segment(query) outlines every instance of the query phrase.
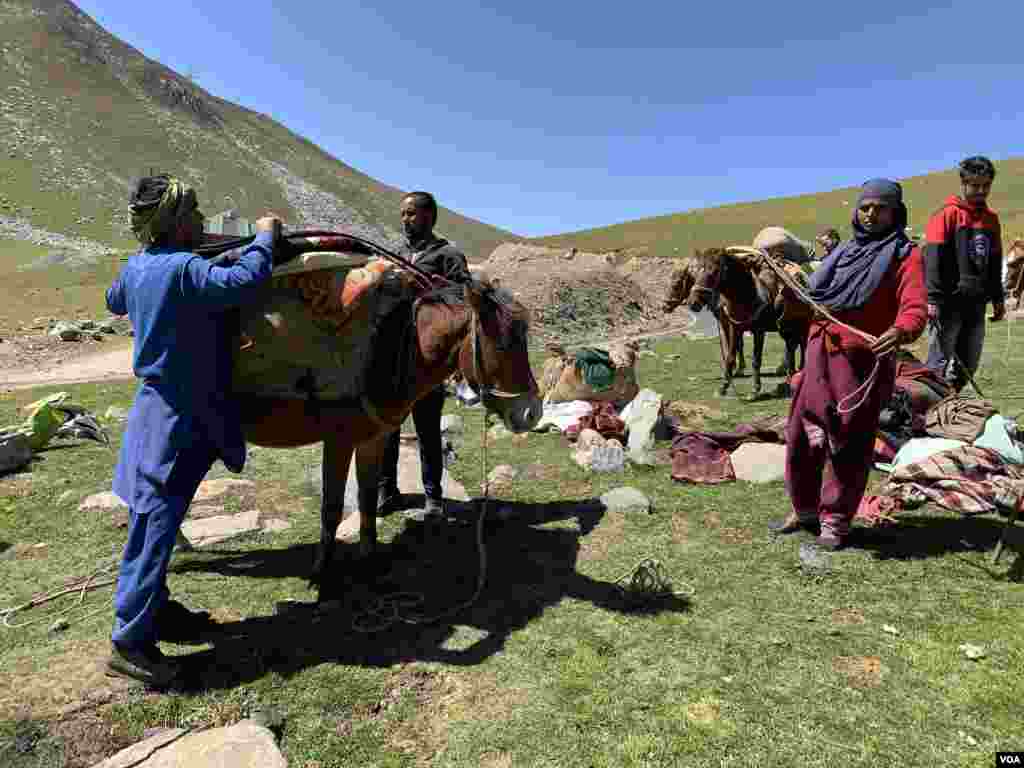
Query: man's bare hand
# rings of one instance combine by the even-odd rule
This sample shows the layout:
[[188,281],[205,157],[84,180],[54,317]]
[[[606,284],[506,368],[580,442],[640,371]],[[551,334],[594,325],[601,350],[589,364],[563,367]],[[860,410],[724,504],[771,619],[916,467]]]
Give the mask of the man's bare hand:
[[894,326],[889,329],[884,333],[872,344],[870,348],[873,353],[879,356],[885,355],[894,350],[903,342],[904,335],[902,330]]
[[282,222],[279,216],[272,213],[268,213],[256,221],[255,227],[257,232],[272,232],[275,242],[280,239],[282,228]]
[[939,308],[937,305],[929,303],[927,306],[927,312],[929,320],[936,320],[939,316]]

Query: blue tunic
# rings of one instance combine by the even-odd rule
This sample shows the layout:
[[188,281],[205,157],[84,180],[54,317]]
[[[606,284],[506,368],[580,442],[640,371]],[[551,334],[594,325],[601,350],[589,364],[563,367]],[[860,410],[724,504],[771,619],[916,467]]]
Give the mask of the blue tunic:
[[180,453],[191,448],[211,450],[231,471],[240,472],[245,462],[245,445],[238,410],[228,393],[232,363],[230,310],[254,298],[272,271],[272,242],[270,233],[261,233],[231,267],[212,266],[196,254],[148,247],[130,259],[106,294],[107,308],[116,315],[129,314],[135,333],[133,367],[136,377],[142,379],[126,428],[112,490],[139,514],[146,514],[148,499],[165,487]]

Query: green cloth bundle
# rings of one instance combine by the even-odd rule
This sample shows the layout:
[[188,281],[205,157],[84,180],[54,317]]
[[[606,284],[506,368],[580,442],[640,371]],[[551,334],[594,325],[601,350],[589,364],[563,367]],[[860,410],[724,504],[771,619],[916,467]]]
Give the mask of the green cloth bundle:
[[582,348],[575,353],[575,366],[586,384],[597,393],[610,389],[614,381],[616,367],[607,351],[595,348]]

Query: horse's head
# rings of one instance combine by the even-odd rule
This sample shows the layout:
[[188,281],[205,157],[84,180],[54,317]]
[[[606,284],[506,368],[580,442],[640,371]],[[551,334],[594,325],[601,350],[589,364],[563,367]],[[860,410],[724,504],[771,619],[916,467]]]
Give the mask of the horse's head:
[[687,301],[690,310],[696,313],[707,307],[713,310],[717,308],[719,294],[722,285],[726,278],[729,262],[728,256],[722,248],[711,248],[702,252],[697,250],[694,259],[689,263],[693,282]]
[[693,277],[691,273],[689,261],[686,261],[674,269],[670,278],[668,290],[662,304],[662,311],[666,314],[670,313],[686,301],[693,286]]
[[528,431],[536,425],[542,414],[542,405],[537,384],[531,369],[527,349],[529,321],[529,312],[506,290],[497,288],[487,281],[472,280],[464,286],[465,303],[470,312],[468,336],[460,348],[459,365],[462,374],[474,389],[479,392],[484,406],[491,412],[499,416],[510,431],[520,433]]

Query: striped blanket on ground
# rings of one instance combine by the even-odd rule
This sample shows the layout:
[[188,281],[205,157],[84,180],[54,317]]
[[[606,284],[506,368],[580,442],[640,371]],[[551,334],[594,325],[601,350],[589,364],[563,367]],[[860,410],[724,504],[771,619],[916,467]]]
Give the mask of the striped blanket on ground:
[[994,450],[972,446],[966,446],[933,455],[919,462],[907,464],[896,469],[880,493],[898,500],[904,508],[915,507],[930,501],[944,508],[966,515],[983,514],[993,512],[1008,514],[1011,510],[1024,508],[1024,466],[1010,464]]

